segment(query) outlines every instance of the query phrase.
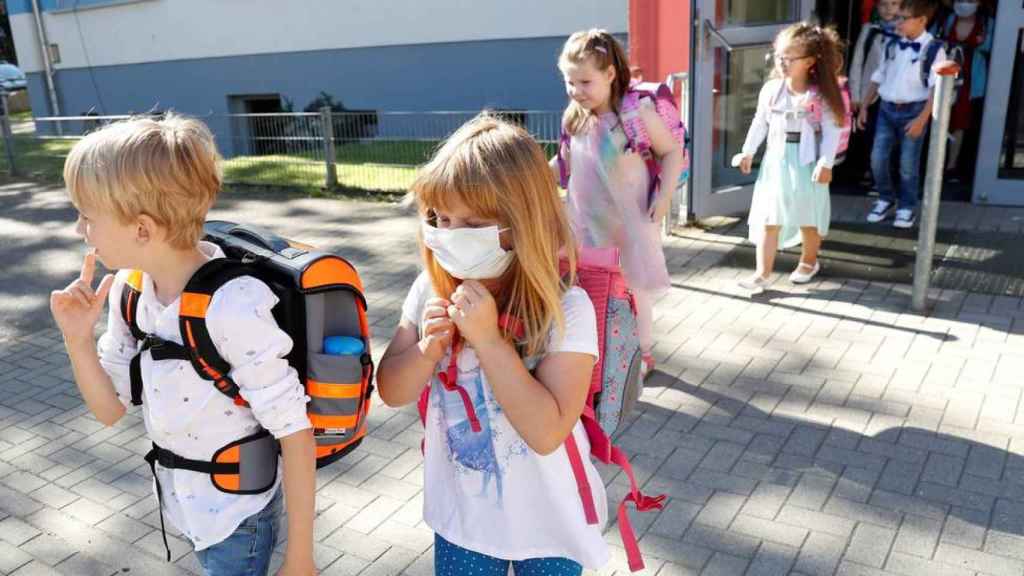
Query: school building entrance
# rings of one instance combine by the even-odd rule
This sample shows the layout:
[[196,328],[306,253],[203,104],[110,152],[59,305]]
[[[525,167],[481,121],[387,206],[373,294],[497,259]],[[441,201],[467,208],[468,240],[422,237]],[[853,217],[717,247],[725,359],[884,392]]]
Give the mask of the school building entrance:
[[[748,127],[756,109],[758,93],[769,72],[766,62],[774,36],[793,21],[815,18],[836,26],[846,42],[853,45],[860,27],[863,0],[629,0],[630,54],[638,73],[651,80],[682,72],[688,73],[688,82],[675,88],[685,90],[684,102],[687,107],[692,141],[692,173],[687,202],[688,217],[695,219],[741,213],[749,209],[756,169],[747,177],[731,166],[731,157],[741,149]],[[972,180],[963,184],[968,192],[964,199],[980,204],[1024,206],[1024,113],[1020,110],[1024,103],[1024,0],[993,0],[997,7],[989,78]],[[865,190],[854,185],[845,187],[848,192],[865,194]]]

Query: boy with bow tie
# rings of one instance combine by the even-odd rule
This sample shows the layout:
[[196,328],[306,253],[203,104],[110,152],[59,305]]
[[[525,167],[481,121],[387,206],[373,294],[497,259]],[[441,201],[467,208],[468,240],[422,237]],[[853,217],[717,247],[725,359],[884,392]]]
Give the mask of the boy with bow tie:
[[[902,0],[899,13],[895,19],[900,37],[890,40],[881,63],[871,78],[864,101],[871,102],[877,93],[882,99],[871,157],[872,170],[880,195],[867,217],[869,223],[881,222],[895,213],[894,227],[911,229],[916,221],[915,212],[920,191],[920,165],[925,133],[932,110],[932,87],[936,80],[936,73],[921,68],[930,65],[928,45],[937,41],[925,30],[936,9],[934,0]],[[897,196],[891,172],[889,159],[897,142],[900,146],[899,179]],[[857,121],[860,129],[867,123],[867,109],[861,108]],[[933,61],[946,60],[943,47],[938,47]]]

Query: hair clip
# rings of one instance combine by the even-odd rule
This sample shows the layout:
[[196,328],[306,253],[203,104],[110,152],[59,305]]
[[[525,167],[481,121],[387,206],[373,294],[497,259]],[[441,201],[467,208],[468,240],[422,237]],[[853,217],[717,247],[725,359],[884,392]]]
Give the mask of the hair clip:
[[595,45],[593,48],[597,51],[607,55],[608,51],[607,50],[604,46],[599,45]]

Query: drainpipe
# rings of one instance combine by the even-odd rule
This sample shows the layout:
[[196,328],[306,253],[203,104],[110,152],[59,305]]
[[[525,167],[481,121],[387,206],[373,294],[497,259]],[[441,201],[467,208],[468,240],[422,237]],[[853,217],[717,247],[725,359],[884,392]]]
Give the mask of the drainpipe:
[[[49,45],[44,26],[38,0],[32,0],[32,6],[44,64],[47,87],[53,116],[60,116],[60,110],[53,77],[54,72],[50,57]],[[62,135],[63,130],[59,121],[56,124],[58,135]]]

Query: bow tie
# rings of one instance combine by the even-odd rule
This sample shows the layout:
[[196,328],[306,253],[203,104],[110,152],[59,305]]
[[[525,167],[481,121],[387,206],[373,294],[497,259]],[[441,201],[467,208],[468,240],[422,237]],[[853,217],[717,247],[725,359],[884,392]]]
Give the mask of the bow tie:
[[904,41],[896,39],[898,40],[893,40],[893,43],[897,45],[901,50],[912,49],[915,53],[919,52],[922,46],[920,42]]

